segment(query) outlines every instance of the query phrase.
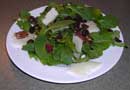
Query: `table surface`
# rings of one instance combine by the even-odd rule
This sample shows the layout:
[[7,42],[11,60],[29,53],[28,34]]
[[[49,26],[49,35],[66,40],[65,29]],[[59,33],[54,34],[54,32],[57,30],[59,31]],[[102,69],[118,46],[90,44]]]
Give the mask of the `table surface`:
[[[5,44],[6,36],[10,27],[16,18],[18,18],[18,14],[20,10],[24,9],[31,10],[37,8],[46,4],[47,2],[47,0],[1,0],[0,3],[0,12],[1,10],[0,17],[0,90],[129,90],[130,88],[130,67],[129,69],[130,63],[130,48],[126,49],[124,49],[122,56],[119,61],[114,68],[113,68],[108,72],[101,76],[95,79],[85,82],[74,84],[58,84],[50,83],[38,80],[31,77],[25,74],[15,67],[11,62],[7,54]],[[120,22],[119,25],[123,34],[125,41],[129,46],[130,44],[130,15],[129,17],[130,11],[130,0],[83,0],[81,1],[92,6],[99,8],[104,12],[107,14],[110,13],[118,18]],[[78,2],[82,0],[72,0],[76,2]],[[64,0],[58,0],[61,2]]]

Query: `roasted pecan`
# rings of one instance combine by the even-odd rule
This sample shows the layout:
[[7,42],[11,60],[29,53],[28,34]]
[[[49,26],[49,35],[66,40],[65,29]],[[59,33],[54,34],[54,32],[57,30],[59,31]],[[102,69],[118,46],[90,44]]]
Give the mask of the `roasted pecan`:
[[24,31],[20,31],[16,33],[15,32],[15,37],[18,39],[22,39],[28,36],[28,33]]

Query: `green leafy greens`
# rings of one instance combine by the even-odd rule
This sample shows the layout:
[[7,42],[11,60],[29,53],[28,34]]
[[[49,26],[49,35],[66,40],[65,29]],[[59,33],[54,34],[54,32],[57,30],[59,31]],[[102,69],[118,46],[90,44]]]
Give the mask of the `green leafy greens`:
[[[28,11],[24,10],[19,14],[20,18],[17,21],[17,25],[23,30],[27,32],[30,32],[30,28],[34,26],[36,26],[40,27],[40,31],[35,31],[37,36],[37,37],[33,42],[25,44],[22,49],[28,52],[28,53],[31,58],[35,58],[36,60],[40,60],[41,63],[49,65],[65,64],[68,65],[73,63],[84,62],[85,62],[91,59],[97,58],[103,55],[103,51],[107,49],[111,46],[118,46],[123,47],[127,46],[124,43],[116,41],[115,38],[120,38],[120,32],[116,30],[110,32],[107,30],[116,27],[118,24],[117,18],[111,15],[103,15],[100,9],[84,5],[70,4],[61,4],[51,3],[46,7],[45,11],[40,14],[40,16],[37,16],[35,20],[37,20],[36,25],[33,25],[28,20],[31,15]],[[73,36],[79,31],[75,31],[76,27],[75,26],[76,23],[80,23],[81,21],[82,20],[75,21],[78,19],[77,16],[81,17],[80,19],[88,21],[92,21],[96,23],[100,30],[99,32],[94,32],[89,34],[88,37],[92,37],[92,43],[84,42],[83,41],[82,51],[79,58],[75,58],[74,53],[77,51],[75,45],[73,41]],[[45,15],[52,9],[50,8],[55,8],[58,12],[59,14],[55,20],[56,21],[54,21],[48,25],[43,25],[45,24],[41,21],[45,18]],[[82,55],[85,55],[85,58],[81,58]]]

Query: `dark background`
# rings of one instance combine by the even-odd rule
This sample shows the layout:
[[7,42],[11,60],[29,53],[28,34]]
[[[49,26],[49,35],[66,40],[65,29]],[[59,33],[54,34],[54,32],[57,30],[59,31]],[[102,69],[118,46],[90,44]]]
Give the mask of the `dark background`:
[[[124,50],[122,57],[121,57],[119,62],[117,63],[115,67],[105,74],[95,79],[85,82],[74,84],[57,84],[49,83],[35,79],[25,74],[15,67],[11,62],[7,54],[5,44],[6,36],[8,31],[14,20],[18,18],[18,14],[20,10],[24,9],[31,10],[37,8],[46,4],[47,2],[47,0],[0,0],[0,90],[130,90],[130,48]],[[74,2],[82,2],[87,4],[101,9],[101,10],[107,14],[110,13],[118,18],[120,22],[119,25],[123,34],[125,41],[129,46],[130,44],[130,0],[72,0]],[[58,0],[61,2],[64,0]]]

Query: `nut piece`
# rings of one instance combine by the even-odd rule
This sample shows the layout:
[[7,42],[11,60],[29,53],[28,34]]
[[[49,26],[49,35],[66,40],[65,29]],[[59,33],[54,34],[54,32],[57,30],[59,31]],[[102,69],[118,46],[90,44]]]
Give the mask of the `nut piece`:
[[24,31],[20,31],[16,33],[15,32],[15,37],[18,39],[22,39],[28,36],[28,33]]

